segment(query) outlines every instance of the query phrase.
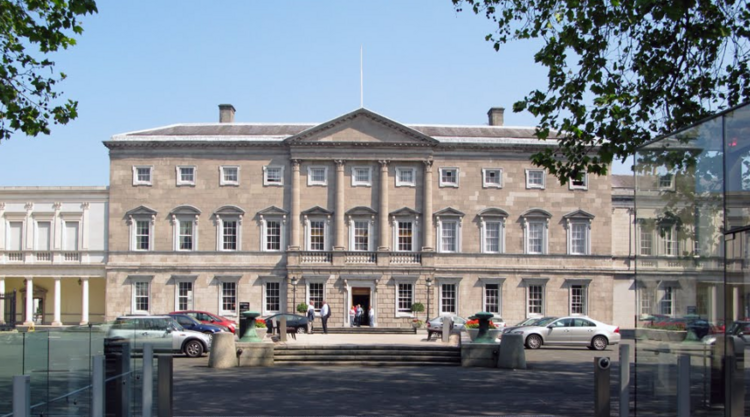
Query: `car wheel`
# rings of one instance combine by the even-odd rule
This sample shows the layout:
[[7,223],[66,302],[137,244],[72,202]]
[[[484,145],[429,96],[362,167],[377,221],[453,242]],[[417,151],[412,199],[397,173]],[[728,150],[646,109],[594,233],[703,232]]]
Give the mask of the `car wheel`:
[[191,340],[185,344],[184,348],[184,352],[188,357],[195,358],[202,356],[204,350],[203,346],[200,341],[195,340]]
[[607,347],[608,343],[608,341],[605,337],[601,336],[597,336],[592,339],[591,346],[594,350],[598,350],[599,351],[603,350]]
[[529,335],[526,340],[526,344],[527,348],[532,349],[538,349],[542,344],[542,340],[540,336],[538,335]]
[[301,334],[306,333],[306,328],[302,326],[296,328],[296,333]]

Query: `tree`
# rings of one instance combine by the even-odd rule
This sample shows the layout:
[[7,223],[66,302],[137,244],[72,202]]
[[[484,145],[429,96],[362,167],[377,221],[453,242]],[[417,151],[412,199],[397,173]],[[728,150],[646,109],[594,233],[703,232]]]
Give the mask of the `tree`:
[[634,153],[637,147],[656,137],[688,126],[719,110],[730,107],[750,99],[750,70],[748,66],[750,25],[750,10],[747,0],[576,0],[558,1],[536,0],[452,0],[457,12],[467,4],[474,13],[484,15],[497,24],[497,31],[487,36],[497,50],[508,41],[538,39],[544,44],[535,54],[535,61],[548,69],[547,91],[535,90],[513,105],[514,112],[528,111],[541,119],[535,135],[541,139],[556,138],[560,146],[535,153],[532,157],[533,163],[546,168],[563,182],[582,176],[584,172],[605,174],[614,157],[623,160]]
[[50,133],[49,123],[66,124],[77,117],[77,102],[70,100],[61,104],[56,101],[63,95],[56,85],[67,77],[64,73],[55,74],[55,64],[46,55],[76,44],[73,35],[80,35],[83,31],[79,20],[81,16],[97,12],[95,0],[0,0],[0,47],[2,51],[2,61],[0,65],[0,140],[9,138],[18,131],[30,136]]

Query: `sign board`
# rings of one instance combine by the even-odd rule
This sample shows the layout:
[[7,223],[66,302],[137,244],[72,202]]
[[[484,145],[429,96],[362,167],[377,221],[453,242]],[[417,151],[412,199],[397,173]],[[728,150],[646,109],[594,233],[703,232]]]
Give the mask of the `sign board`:
[[241,302],[240,301],[239,306],[240,313],[251,310],[250,309],[250,303],[248,302]]

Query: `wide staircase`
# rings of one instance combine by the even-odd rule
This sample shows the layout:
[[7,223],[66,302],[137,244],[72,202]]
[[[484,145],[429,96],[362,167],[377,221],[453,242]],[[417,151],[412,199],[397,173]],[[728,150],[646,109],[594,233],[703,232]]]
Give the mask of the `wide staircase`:
[[344,366],[461,366],[461,353],[459,347],[429,346],[368,345],[286,345],[274,347],[274,365],[290,365],[327,366],[335,365]]
[[[412,328],[397,328],[375,327],[364,326],[358,327],[332,327],[328,326],[328,333],[333,334],[415,334],[415,330]],[[318,326],[313,329],[313,334],[318,334],[322,333],[322,328]]]

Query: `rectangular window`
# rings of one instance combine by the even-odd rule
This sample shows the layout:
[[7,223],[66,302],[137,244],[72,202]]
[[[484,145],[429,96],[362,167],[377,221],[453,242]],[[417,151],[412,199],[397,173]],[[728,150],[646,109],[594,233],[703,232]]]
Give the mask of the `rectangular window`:
[[586,295],[586,287],[582,285],[572,285],[570,288],[570,310],[571,314],[579,314],[583,315],[587,314]]
[[544,170],[526,169],[526,189],[545,189],[545,176]]
[[572,223],[571,226],[571,254],[587,254],[587,241],[586,237],[588,228],[588,224],[576,223]]
[[485,284],[485,288],[484,301],[485,304],[484,311],[489,312],[496,314],[500,314],[500,291],[499,284]]
[[527,292],[527,315],[543,315],[543,285],[529,285]]
[[[64,238],[64,250],[75,251],[79,249],[78,243],[79,231],[79,222],[71,222],[65,221]],[[149,250],[149,237],[150,233],[149,228],[150,225],[148,221],[144,221],[145,225],[140,225],[145,227],[145,247],[141,250]],[[137,223],[141,223],[140,221]],[[137,249],[141,249],[140,247]]]
[[416,185],[416,168],[408,168],[396,167],[396,186],[410,186],[412,187]]
[[193,222],[180,220],[179,223],[179,249],[188,251],[193,250]]
[[398,283],[398,313],[411,314],[411,307],[413,303],[413,285],[409,283]]
[[237,250],[238,234],[237,226],[238,222],[234,220],[224,220],[222,223],[222,246],[223,250]]
[[651,231],[645,231],[641,226],[640,233],[640,255],[650,256],[653,255],[653,235]]
[[266,305],[265,307],[267,312],[275,312],[280,311],[280,282],[266,282]]
[[662,255],[667,256],[677,256],[677,242],[675,236],[673,227],[662,227],[660,230],[660,234],[662,238],[663,248]]
[[320,311],[324,297],[324,283],[311,282],[309,285],[309,302],[313,304],[316,311]]
[[458,222],[454,221],[442,221],[441,224],[441,252],[458,252],[458,239],[457,235],[458,227]]
[[354,251],[369,251],[369,221],[354,221]]
[[266,222],[266,251],[277,251],[281,250],[281,222],[278,220],[270,220]]
[[664,174],[659,177],[659,181],[658,184],[660,189],[671,189],[673,188],[673,184],[674,178],[673,174]]
[[485,222],[484,236],[485,240],[484,244],[485,252],[488,253],[501,253],[501,248],[502,222]]
[[674,314],[674,288],[669,286],[663,288],[663,292],[662,297],[660,303],[661,310],[661,314],[670,316]]
[[141,282],[135,282],[134,295],[134,312],[149,312],[150,302],[150,282],[139,281]]
[[221,300],[222,306],[222,315],[228,314],[230,315],[234,315],[236,311],[236,306],[237,282],[222,282],[222,296]]
[[133,166],[133,185],[151,185],[152,181],[152,166]]
[[308,168],[308,186],[317,185],[327,185],[327,167],[318,167],[312,166]]
[[440,313],[449,313],[456,314],[456,284],[441,284]]
[[51,232],[51,222],[37,222],[37,234],[36,249],[39,250],[46,251],[50,250]]
[[193,282],[178,282],[178,310],[182,311],[192,309],[193,301]]
[[325,246],[325,221],[310,221],[310,251],[324,251],[326,247]]
[[[136,221],[136,250],[149,250],[150,246],[150,226],[149,221]],[[68,222],[66,225],[66,232],[68,232],[67,227]]]
[[22,247],[22,240],[23,232],[22,234],[23,226],[23,222],[9,222],[9,235],[8,250],[15,251],[20,251]]
[[440,173],[439,182],[441,187],[458,187],[458,168],[439,168]]
[[483,188],[502,188],[502,169],[483,169]]
[[528,244],[527,253],[532,254],[542,254],[544,247],[544,224],[541,222],[528,222]]
[[177,185],[195,185],[195,167],[189,166],[177,166]]
[[371,167],[352,167],[352,186],[371,186]]
[[569,181],[569,189],[574,190],[587,190],[588,182],[588,174],[584,173],[580,179],[576,179],[572,178]]
[[283,167],[277,166],[265,166],[264,169],[264,186],[272,185],[279,186],[283,185]]
[[398,251],[413,251],[413,223],[408,221],[404,222],[400,221],[398,223]]
[[220,185],[239,185],[239,166],[221,166],[220,169]]
[[638,306],[640,310],[639,313],[642,315],[650,315],[653,313],[652,308],[654,304],[654,294],[652,290],[645,288],[638,288],[639,304]]

